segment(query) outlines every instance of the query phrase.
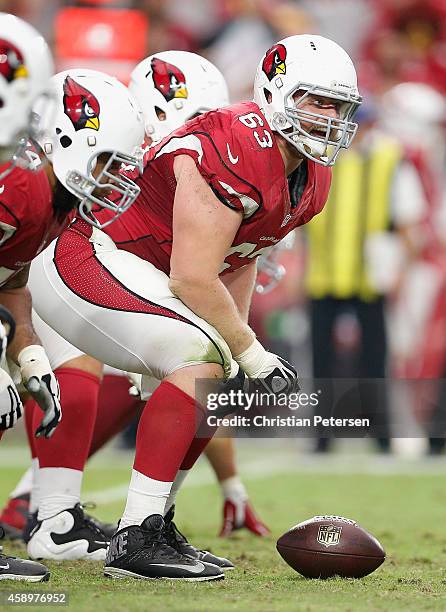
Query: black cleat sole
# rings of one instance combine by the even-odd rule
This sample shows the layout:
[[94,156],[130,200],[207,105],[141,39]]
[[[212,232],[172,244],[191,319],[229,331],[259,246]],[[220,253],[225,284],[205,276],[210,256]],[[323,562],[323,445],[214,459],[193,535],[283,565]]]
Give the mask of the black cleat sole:
[[49,570],[46,574],[39,576],[30,576],[7,574],[0,574],[0,580],[7,580],[27,582],[31,582],[35,583],[40,582],[48,582],[50,577],[50,573]]
[[110,567],[111,568],[104,568],[104,576],[115,579],[122,579],[129,578],[147,580],[165,580],[182,581],[193,582],[216,581],[225,579],[224,573],[215,576],[177,577],[149,577],[137,574],[137,573],[122,569]]

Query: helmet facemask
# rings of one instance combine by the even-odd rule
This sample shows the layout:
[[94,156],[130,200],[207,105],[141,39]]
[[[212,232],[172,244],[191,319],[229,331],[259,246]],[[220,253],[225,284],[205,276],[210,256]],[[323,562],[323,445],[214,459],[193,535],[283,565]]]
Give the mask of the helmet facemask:
[[[140,188],[133,180],[116,169],[125,167],[135,169],[142,173],[143,150],[138,147],[133,156],[117,151],[100,151],[91,156],[87,164],[87,173],[83,174],[75,170],[68,172],[66,179],[66,185],[72,192],[76,194],[80,201],[78,208],[80,216],[86,221],[98,229],[102,229],[109,225],[130,208],[140,193]],[[113,217],[102,223],[96,217],[93,210],[96,206],[110,210],[114,213]],[[109,155],[107,160],[98,174],[94,177],[93,173],[100,155]]]
[[[315,85],[300,83],[285,96],[284,113],[274,113],[272,120],[272,127],[284,138],[304,155],[315,162],[325,166],[331,166],[335,163],[337,156],[342,148],[349,148],[359,126],[351,120],[361,102],[361,96],[349,92],[345,94]],[[311,95],[329,98],[342,103],[338,118],[329,117],[322,113],[314,113],[301,108]],[[302,124],[312,126],[312,131],[307,131]],[[304,92],[296,100],[296,94],[300,91]]]
[[[50,129],[46,130],[39,143],[51,164],[53,172],[62,185],[78,198],[78,215],[94,227],[105,228],[133,204],[140,192],[133,179],[142,171],[144,128],[142,112],[125,86],[113,77],[101,72],[85,69],[76,69],[59,73],[52,77],[50,84],[56,98],[56,116]],[[101,219],[99,209],[107,209],[111,214]]]

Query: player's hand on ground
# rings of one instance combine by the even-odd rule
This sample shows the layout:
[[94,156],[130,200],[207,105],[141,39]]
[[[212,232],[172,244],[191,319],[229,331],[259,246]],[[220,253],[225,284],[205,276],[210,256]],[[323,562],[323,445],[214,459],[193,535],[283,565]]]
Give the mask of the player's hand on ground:
[[18,357],[23,383],[27,390],[45,413],[40,425],[35,433],[36,437],[44,436],[48,438],[51,436],[55,428],[61,419],[60,391],[58,382],[52,370],[47,356],[42,346],[36,345],[31,345],[22,350]]
[[300,387],[298,383],[298,374],[295,368],[288,362],[284,359],[273,353],[266,351],[258,341],[255,339],[251,346],[235,358],[237,362],[250,379],[254,379],[270,393],[274,394],[287,392],[298,391]]
[[11,378],[7,372],[0,368],[0,431],[12,428],[23,414],[23,406],[16,388]]

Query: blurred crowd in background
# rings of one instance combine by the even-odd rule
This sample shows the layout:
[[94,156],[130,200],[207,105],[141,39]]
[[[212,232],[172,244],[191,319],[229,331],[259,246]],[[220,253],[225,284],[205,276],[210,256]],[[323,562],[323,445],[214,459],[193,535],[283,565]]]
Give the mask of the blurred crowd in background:
[[[446,432],[446,253],[446,0],[134,0],[95,0],[72,2],[53,0],[0,0],[0,10],[17,14],[36,26],[52,45],[58,70],[70,67],[91,67],[114,74],[125,82],[136,63],[149,54],[173,48],[201,53],[217,65],[227,80],[232,102],[252,98],[252,81],[258,61],[269,45],[291,34],[318,33],[333,39],[349,52],[357,67],[360,89],[364,101],[357,117],[360,127],[352,148],[342,154],[335,166],[330,199],[323,213],[295,234],[294,241],[276,249],[272,257],[276,273],[283,265],[288,273],[271,288],[269,275],[262,271],[252,310],[252,323],[263,343],[297,364],[302,376],[324,380],[341,376],[405,382],[399,385],[378,385],[377,393],[366,393],[370,406],[361,407],[367,414],[378,407],[382,422],[376,447],[387,453],[391,438],[399,437],[391,423],[403,421],[406,440],[399,442],[409,450],[425,445],[424,450],[433,454],[443,452]],[[334,444],[321,434],[315,449],[326,453]]]

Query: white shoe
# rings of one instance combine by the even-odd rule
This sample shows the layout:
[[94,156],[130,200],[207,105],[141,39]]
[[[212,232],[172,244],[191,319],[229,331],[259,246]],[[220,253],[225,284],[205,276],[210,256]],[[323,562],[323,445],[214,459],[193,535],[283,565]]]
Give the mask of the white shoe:
[[27,550],[31,559],[71,560],[82,559],[96,561],[105,561],[109,541],[105,535],[93,522],[86,518],[79,503],[73,508],[67,509],[48,519],[41,521],[31,533],[30,539],[27,545]]

